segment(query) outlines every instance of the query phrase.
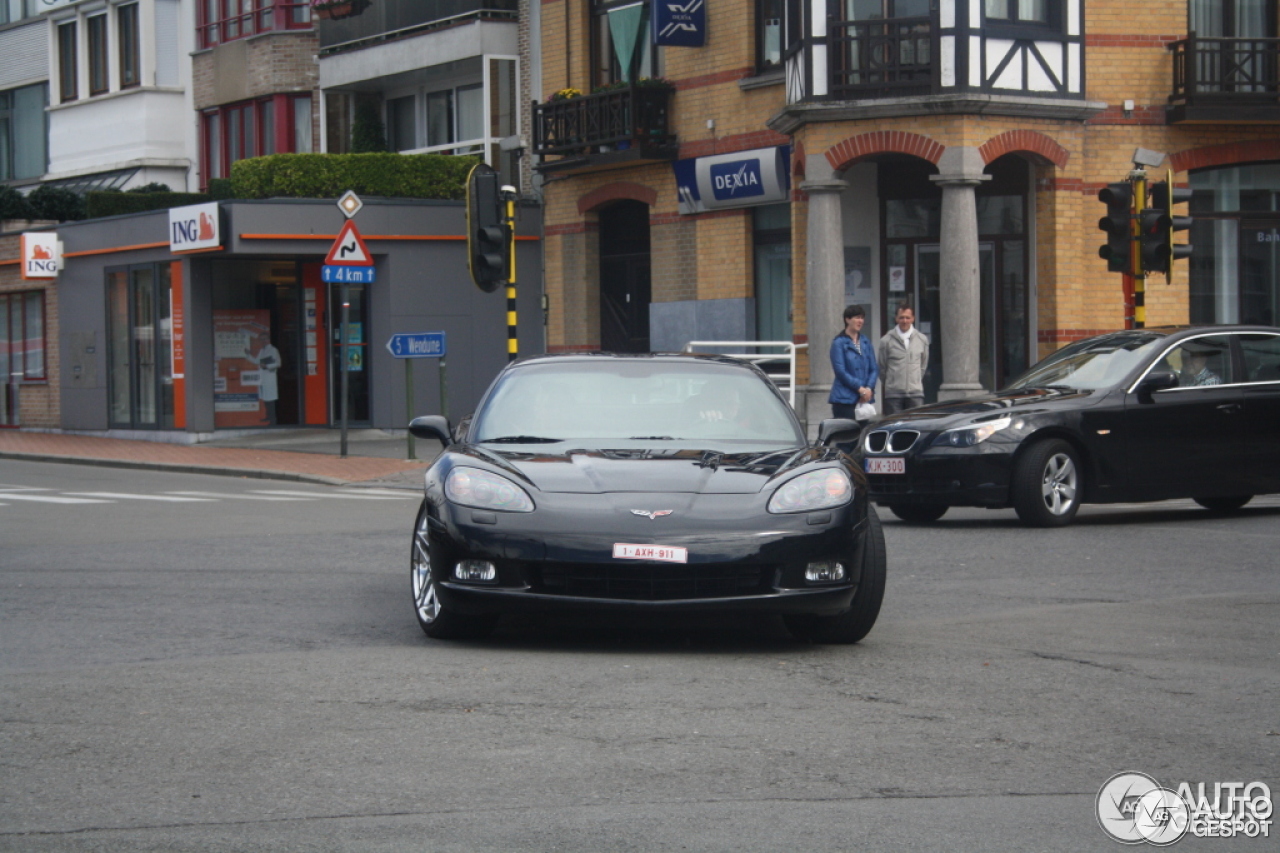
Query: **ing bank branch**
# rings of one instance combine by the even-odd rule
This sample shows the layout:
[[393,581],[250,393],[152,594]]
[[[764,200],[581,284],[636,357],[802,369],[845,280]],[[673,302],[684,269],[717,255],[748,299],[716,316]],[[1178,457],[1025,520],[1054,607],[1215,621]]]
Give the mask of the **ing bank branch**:
[[[373,264],[356,275],[324,275],[324,261],[344,225],[344,215],[331,200],[232,201],[64,224],[57,228],[64,259],[56,281],[61,429],[189,442],[214,431],[339,426],[344,352],[349,426],[402,430],[414,415],[443,412],[456,419],[472,410],[491,379],[508,361],[508,319],[505,292],[481,292],[469,278],[465,204],[451,201],[367,199],[354,221]],[[534,354],[544,350],[539,209],[523,206],[516,215],[518,354]],[[405,364],[386,346],[394,334],[444,332],[445,357],[412,372],[414,412],[408,411]],[[341,337],[345,309],[346,347]]]

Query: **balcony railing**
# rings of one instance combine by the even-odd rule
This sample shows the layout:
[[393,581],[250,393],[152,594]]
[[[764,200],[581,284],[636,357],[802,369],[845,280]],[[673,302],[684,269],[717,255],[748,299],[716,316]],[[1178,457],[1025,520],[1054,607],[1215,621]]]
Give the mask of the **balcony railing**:
[[670,129],[670,112],[673,90],[666,86],[635,85],[595,94],[535,104],[533,114],[533,153],[543,156],[579,157],[596,154],[627,151],[626,159],[674,159],[676,140]]
[[933,29],[929,16],[855,21],[833,21],[828,27],[828,40],[830,77],[828,91],[832,97],[842,100],[876,97],[910,96],[930,93],[933,83]]
[[1187,38],[1170,44],[1169,48],[1173,53],[1173,92],[1169,99],[1173,121],[1280,120],[1280,38],[1201,38],[1192,33]]
[[517,20],[518,0],[377,0],[357,16],[335,20],[321,20],[318,27],[321,50],[327,53],[356,48],[426,30],[440,28],[465,20],[481,19]]

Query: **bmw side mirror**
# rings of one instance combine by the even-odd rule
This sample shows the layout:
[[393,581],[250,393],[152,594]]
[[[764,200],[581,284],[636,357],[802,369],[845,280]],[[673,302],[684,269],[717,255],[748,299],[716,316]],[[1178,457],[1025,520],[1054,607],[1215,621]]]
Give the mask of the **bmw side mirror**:
[[858,422],[851,419],[832,418],[821,421],[819,425],[817,443],[823,446],[829,446],[834,443],[841,443],[856,442],[862,428]]
[[408,430],[416,438],[438,440],[443,446],[447,446],[454,442],[450,439],[451,430],[447,418],[439,415],[428,415],[415,418],[410,422]]
[[1145,376],[1136,389],[1139,400],[1143,402],[1151,402],[1153,394],[1158,391],[1178,387],[1180,383],[1179,377],[1175,372],[1168,370],[1153,370]]

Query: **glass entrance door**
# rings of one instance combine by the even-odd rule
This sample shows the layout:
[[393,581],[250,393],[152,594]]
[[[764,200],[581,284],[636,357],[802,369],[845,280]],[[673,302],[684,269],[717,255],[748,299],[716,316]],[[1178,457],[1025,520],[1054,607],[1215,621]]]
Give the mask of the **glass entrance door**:
[[[370,418],[367,301],[366,286],[359,284],[347,284],[346,288],[349,307],[346,324],[348,401],[347,424],[369,424]],[[341,399],[343,368],[342,355],[343,285],[330,284],[330,376],[331,424],[339,424],[342,418]]]
[[142,429],[173,428],[173,391],[170,358],[171,342],[169,268],[167,264],[147,264],[108,270],[107,277],[109,311],[109,421],[112,428]]
[[[928,369],[924,379],[925,402],[936,402],[938,390],[944,379],[942,361],[943,346],[940,286],[940,246],[936,244],[920,244],[916,246],[915,269],[916,273],[910,300],[916,305],[916,328],[927,336],[930,342]],[[985,389],[992,390],[996,387],[996,372],[998,361],[995,345],[996,335],[994,257],[994,249],[992,243],[979,243],[980,305],[979,348],[979,380]],[[893,321],[892,314],[895,300],[891,300],[889,323]]]

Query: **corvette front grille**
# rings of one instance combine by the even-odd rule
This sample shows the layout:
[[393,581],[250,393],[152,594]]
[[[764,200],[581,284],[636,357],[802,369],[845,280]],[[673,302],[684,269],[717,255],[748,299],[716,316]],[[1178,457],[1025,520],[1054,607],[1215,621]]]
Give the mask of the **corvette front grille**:
[[527,574],[535,591],[544,594],[578,597],[652,601],[731,597],[757,594],[770,591],[776,567],[746,564],[700,564],[670,565],[607,563],[601,564],[548,563],[540,565],[529,564]]

